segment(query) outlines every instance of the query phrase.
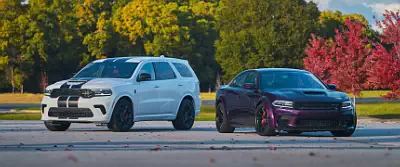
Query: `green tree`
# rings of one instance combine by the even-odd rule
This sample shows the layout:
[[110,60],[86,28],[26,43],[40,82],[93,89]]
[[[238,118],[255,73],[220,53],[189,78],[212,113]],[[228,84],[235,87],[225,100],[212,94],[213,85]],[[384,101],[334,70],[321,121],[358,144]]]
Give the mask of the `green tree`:
[[367,21],[364,16],[360,14],[343,14],[339,11],[334,11],[329,10],[321,12],[318,22],[319,23],[317,35],[321,37],[326,39],[334,37],[336,35],[335,30],[336,29],[340,29],[346,26],[344,26],[346,19],[350,19],[350,20],[359,22],[365,25],[364,32],[368,37],[370,39],[377,40],[378,33],[372,29],[369,25],[368,19]]
[[132,1],[125,6],[117,10],[113,20],[113,24],[117,32],[124,36],[128,37],[130,42],[139,50],[144,49],[144,55],[150,56],[163,54],[169,57],[179,58],[188,60],[194,69],[200,80],[203,88],[215,85],[215,77],[217,65],[214,58],[215,52],[214,43],[218,36],[214,14],[216,9],[216,3],[202,1],[186,3],[186,2],[171,1],[167,2],[163,1],[144,0],[142,1]]
[[22,67],[26,66],[27,61],[26,60],[25,54],[28,48],[26,47],[27,43],[27,39],[24,35],[29,23],[26,16],[26,6],[22,4],[20,0],[8,0],[6,1],[0,1],[0,54],[1,60],[0,62],[1,70],[3,70],[6,77],[12,88],[12,92],[14,92],[15,88],[20,89],[23,93],[23,83],[26,76],[26,71],[22,70]]
[[224,80],[229,80],[239,72],[243,70],[251,68],[272,67],[287,67],[298,68],[302,67],[302,58],[305,56],[304,51],[311,33],[315,31],[319,12],[315,3],[311,2],[307,3],[303,0],[271,0],[267,1],[263,0],[221,0],[217,14],[218,24],[218,28],[220,32],[220,38],[216,44],[217,48],[216,59],[221,66],[224,72]]

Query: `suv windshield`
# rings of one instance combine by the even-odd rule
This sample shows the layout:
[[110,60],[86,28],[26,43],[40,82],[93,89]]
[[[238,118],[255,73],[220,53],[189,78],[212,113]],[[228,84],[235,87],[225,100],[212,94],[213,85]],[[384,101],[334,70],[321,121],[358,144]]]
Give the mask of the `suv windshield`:
[[87,78],[85,77],[92,78],[130,78],[133,73],[138,65],[138,63],[124,62],[115,62],[105,61],[103,62],[91,63],[84,67],[78,74],[73,77],[76,78]]
[[261,75],[261,88],[264,89],[290,89],[295,88],[293,89],[299,88],[322,89],[326,89],[325,85],[317,78],[313,75],[309,73],[301,72],[262,72]]

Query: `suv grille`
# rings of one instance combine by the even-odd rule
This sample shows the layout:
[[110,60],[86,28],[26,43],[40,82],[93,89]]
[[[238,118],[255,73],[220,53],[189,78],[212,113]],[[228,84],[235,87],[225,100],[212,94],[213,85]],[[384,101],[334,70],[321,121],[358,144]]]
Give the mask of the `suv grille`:
[[295,103],[295,109],[304,110],[339,110],[340,106],[340,103],[307,103],[301,102],[303,103]]
[[85,98],[90,98],[94,96],[94,94],[91,90],[87,89],[53,89],[50,95],[51,98],[56,98],[62,96],[77,96]]
[[93,114],[89,108],[65,108],[59,107],[61,108],[55,108],[53,107],[49,109],[48,116],[51,117],[71,118],[88,117],[93,117]]

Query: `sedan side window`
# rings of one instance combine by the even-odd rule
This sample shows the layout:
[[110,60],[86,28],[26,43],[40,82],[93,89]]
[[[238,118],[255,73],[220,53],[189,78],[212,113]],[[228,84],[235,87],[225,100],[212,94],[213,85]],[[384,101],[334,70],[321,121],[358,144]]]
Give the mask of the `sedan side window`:
[[231,84],[232,87],[242,87],[244,85],[246,77],[247,77],[248,73],[246,72],[241,74],[232,81]]
[[155,80],[155,73],[154,68],[152,63],[148,63],[144,65],[143,66],[140,71],[139,75],[140,77],[140,74],[145,73],[147,73],[151,75],[151,80]]
[[255,72],[250,72],[245,81],[246,84],[252,84],[256,86],[257,80],[257,73]]

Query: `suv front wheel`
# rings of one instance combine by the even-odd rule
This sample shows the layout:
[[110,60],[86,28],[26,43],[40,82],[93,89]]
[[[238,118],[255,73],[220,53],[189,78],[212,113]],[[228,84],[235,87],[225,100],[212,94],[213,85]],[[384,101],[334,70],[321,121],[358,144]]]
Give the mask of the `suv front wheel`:
[[44,123],[47,129],[51,131],[65,131],[70,127],[71,123],[64,122],[60,123],[62,122],[55,122],[45,121]]
[[125,132],[129,131],[134,124],[133,117],[133,108],[132,104],[129,100],[125,99],[122,99],[118,101],[114,108],[114,110],[110,121],[108,124],[108,128],[113,131],[116,132]]
[[195,117],[194,105],[193,102],[187,99],[184,99],[179,108],[179,110],[176,119],[173,121],[172,122],[173,125],[176,130],[187,130],[191,129],[194,123]]

